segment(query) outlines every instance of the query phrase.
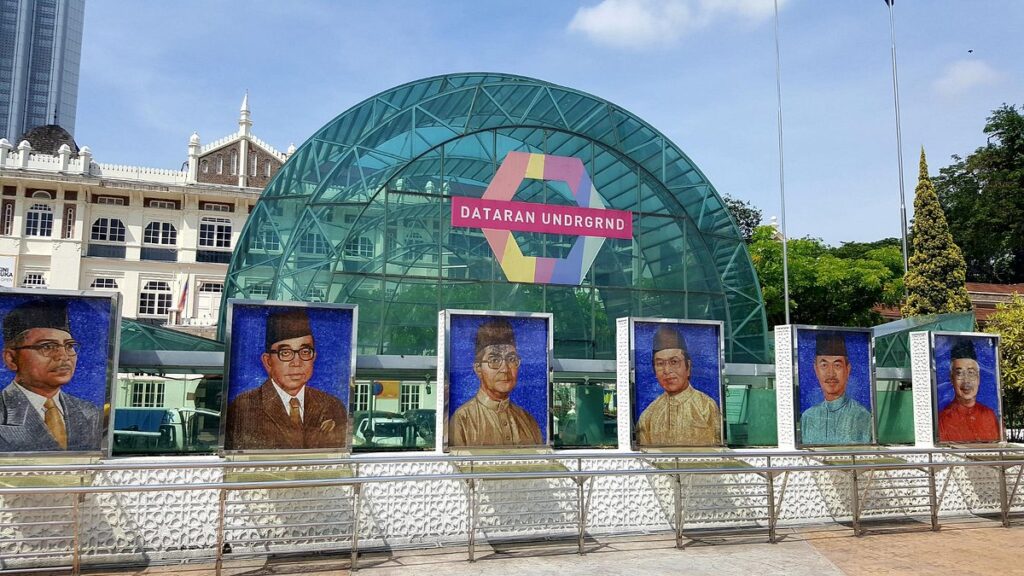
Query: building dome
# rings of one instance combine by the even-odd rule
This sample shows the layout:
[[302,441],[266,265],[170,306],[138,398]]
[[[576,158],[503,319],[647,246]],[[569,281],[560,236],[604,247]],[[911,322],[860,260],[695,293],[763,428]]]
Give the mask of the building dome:
[[61,146],[65,144],[69,146],[73,157],[77,157],[79,153],[79,148],[72,135],[60,126],[51,124],[35,127],[23,134],[17,141],[28,141],[32,147],[32,152],[53,155],[57,155]]
[[[464,309],[553,313],[556,358],[615,359],[616,319],[629,316],[716,320],[723,321],[727,362],[768,362],[768,331],[759,283],[743,238],[721,198],[695,164],[661,133],[623,108],[583,92],[527,77],[486,73],[445,75],[412,82],[371,97],[330,121],[299,147],[264,190],[242,232],[226,277],[225,298],[344,302],[359,305],[359,354],[435,355],[439,309]],[[565,232],[507,229],[497,238],[490,226],[468,227],[455,222],[453,205],[481,201],[504,162],[531,158],[502,201],[560,211],[607,209],[623,215],[633,230],[617,238],[587,229]],[[580,196],[567,179],[549,178],[543,163],[579,166],[593,192]],[[509,266],[510,260],[533,268]]]

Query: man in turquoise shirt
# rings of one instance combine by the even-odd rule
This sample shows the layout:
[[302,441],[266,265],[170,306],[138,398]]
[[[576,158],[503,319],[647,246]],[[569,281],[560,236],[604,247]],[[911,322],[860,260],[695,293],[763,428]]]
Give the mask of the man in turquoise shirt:
[[846,396],[846,389],[851,370],[843,334],[838,332],[822,331],[817,334],[814,370],[824,395],[824,401],[804,411],[801,417],[801,444],[831,445],[870,444],[872,439],[872,414],[858,402]]

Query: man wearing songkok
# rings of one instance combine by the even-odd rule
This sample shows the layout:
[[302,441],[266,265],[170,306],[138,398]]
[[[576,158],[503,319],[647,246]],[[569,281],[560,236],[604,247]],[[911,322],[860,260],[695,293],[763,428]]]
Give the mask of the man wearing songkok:
[[509,446],[536,446],[542,443],[541,432],[536,420],[524,409],[511,402],[509,396],[516,387],[521,359],[517,352],[514,330],[506,319],[494,319],[486,322],[478,328],[475,339],[475,351],[473,369],[480,383],[477,394],[458,408],[452,416],[450,428],[450,445],[458,447]]
[[639,446],[712,446],[721,444],[721,418],[718,405],[711,397],[691,386],[692,361],[684,338],[674,326],[660,325],[654,333],[652,345],[652,360],[654,373],[663,392],[641,414],[637,428],[637,441]]
[[16,306],[3,319],[3,360],[7,368],[15,373],[14,379],[0,394],[0,452],[47,451],[99,451],[101,436],[101,412],[98,406],[61,390],[74,377],[81,345],[72,337],[66,300],[32,300]]
[[989,407],[977,401],[980,379],[979,365],[973,343],[969,338],[958,338],[950,351],[950,381],[956,397],[938,414],[939,441],[944,442],[994,442],[1000,440],[1000,428],[995,412]]
[[261,362],[268,376],[261,386],[238,395],[229,406],[225,447],[229,450],[295,449],[336,449],[345,447],[347,439],[347,411],[341,400],[333,395],[306,385],[312,377],[317,353],[309,319],[304,309],[295,309],[272,312],[267,316],[265,349],[261,356]]
[[872,414],[857,401],[846,395],[847,384],[851,373],[851,365],[847,354],[845,338],[841,332],[823,331],[817,333],[814,366],[815,373],[824,396],[824,401],[805,410],[801,417],[801,440],[802,444],[833,445],[868,444],[872,438]]

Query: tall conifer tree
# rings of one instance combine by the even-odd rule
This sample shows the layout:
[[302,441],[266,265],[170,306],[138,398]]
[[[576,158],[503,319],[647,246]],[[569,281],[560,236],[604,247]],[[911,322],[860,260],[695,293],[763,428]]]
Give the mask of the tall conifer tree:
[[901,310],[904,317],[932,314],[967,311],[971,310],[971,302],[965,286],[966,276],[966,265],[961,250],[954,242],[943,211],[929,176],[924,148],[921,152],[919,181],[915,191],[913,233],[913,252],[909,260],[909,269],[905,278],[907,297]]

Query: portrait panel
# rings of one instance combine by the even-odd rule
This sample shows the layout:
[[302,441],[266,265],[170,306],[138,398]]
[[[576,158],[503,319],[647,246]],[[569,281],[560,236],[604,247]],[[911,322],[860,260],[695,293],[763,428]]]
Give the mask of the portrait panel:
[[976,333],[953,333],[937,332],[932,334],[933,403],[936,441],[943,444],[956,443],[992,443],[1004,440],[1005,433],[1002,421],[1001,386],[999,370],[998,336]]
[[446,447],[526,447],[545,446],[549,444],[550,356],[553,339],[550,314],[514,314],[460,311],[446,311],[445,350],[447,401]]
[[722,323],[665,319],[630,319],[633,378],[632,387],[632,421],[634,448],[671,447],[707,447],[724,445],[722,400],[723,394]]
[[228,342],[226,358],[226,374],[227,390],[224,407],[224,450],[228,452],[251,451],[348,451],[350,444],[349,393],[351,380],[354,373],[357,309],[347,305],[231,300],[228,304]]
[[33,291],[6,291],[0,294],[0,324],[3,334],[3,366],[0,371],[0,453],[94,454],[103,452],[102,440],[105,421],[104,411],[115,374],[119,340],[120,300],[117,293]]
[[796,327],[795,381],[797,386],[797,435],[799,446],[812,446],[870,445],[875,443],[873,351],[870,329],[821,327]]

